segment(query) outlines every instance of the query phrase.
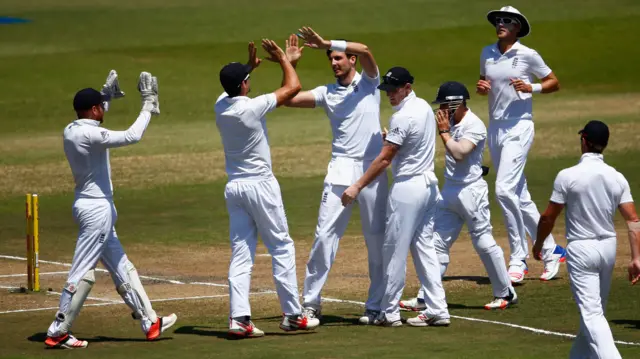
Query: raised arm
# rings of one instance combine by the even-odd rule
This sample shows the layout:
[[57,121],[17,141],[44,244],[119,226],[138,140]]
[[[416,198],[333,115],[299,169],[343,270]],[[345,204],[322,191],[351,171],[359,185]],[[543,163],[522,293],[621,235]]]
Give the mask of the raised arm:
[[448,151],[457,162],[461,162],[476,148],[476,144],[467,139],[464,138],[459,141],[454,140],[450,133],[450,127],[449,114],[448,110],[439,109],[436,113],[436,119],[439,133],[447,151]]
[[274,59],[278,61],[283,71],[283,78],[281,87],[274,92],[276,98],[277,106],[281,106],[295,97],[301,89],[301,85],[297,73],[284,52],[274,41],[267,39],[262,39],[262,48]]
[[138,88],[141,94],[142,106],[141,112],[135,122],[126,131],[115,131],[99,128],[90,133],[90,143],[97,146],[109,148],[114,148],[134,144],[141,140],[150,121],[152,115],[159,115],[158,89],[157,78],[146,72],[142,72],[139,79]]
[[308,47],[316,49],[329,49],[356,55],[359,57],[362,68],[366,75],[371,78],[376,78],[378,75],[378,68],[374,57],[369,49],[366,45],[360,43],[341,40],[325,40],[310,27],[302,27],[299,31],[299,33],[304,39]]
[[352,185],[345,190],[341,198],[343,206],[346,206],[352,203],[356,198],[362,189],[367,186],[377,178],[389,166],[399,150],[400,146],[390,142],[386,141],[380,153],[360,179],[359,179]]

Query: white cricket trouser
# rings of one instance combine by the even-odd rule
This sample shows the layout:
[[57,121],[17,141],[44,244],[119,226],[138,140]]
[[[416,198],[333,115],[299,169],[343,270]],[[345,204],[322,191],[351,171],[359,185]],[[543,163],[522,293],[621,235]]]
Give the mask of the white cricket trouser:
[[616,255],[616,237],[606,239],[576,240],[570,241],[567,247],[567,257],[566,261],[572,292],[580,313],[580,330],[573,344],[570,354],[570,359],[594,358],[605,359],[622,358],[615,346],[613,337],[609,326],[604,314],[609,294]]
[[[533,244],[536,239],[538,222],[540,218],[539,212],[528,191],[524,170],[528,154],[534,139],[534,124],[532,120],[492,120],[489,125],[488,136],[488,144],[493,165],[497,170],[495,190],[497,199],[502,210],[509,240],[511,253],[511,262],[517,262],[525,260],[528,254],[527,232],[531,238]],[[556,244],[551,234],[545,241],[543,247],[543,257],[552,254]]]
[[383,249],[384,279],[385,292],[380,307],[388,321],[400,320],[399,302],[405,285],[407,258],[410,249],[417,274],[425,291],[425,300],[427,307],[427,314],[449,317],[444,289],[441,280],[439,263],[434,245],[433,236],[434,217],[439,197],[437,179],[433,173],[424,174],[400,179],[396,178],[391,188],[387,208],[387,219]]
[[298,297],[298,293],[294,244],[288,232],[288,226],[281,195],[279,184],[275,178],[252,181],[240,181],[236,180],[228,182],[225,188],[225,198],[230,221],[230,239],[232,252],[229,269],[230,317],[251,316],[249,298],[251,274],[254,263],[258,232],[272,258],[272,266],[273,276],[282,311],[285,315],[294,315],[302,312]]
[[[325,179],[324,187],[314,241],[306,268],[306,274],[304,282],[304,307],[321,308],[321,292],[337,253],[340,238],[343,236],[351,216],[353,205],[344,207],[341,202],[341,196],[348,186],[333,184]],[[356,199],[359,204],[362,229],[368,253],[369,275],[370,283],[367,301],[365,305],[367,309],[379,311],[380,301],[384,293],[383,274],[382,244],[384,240],[385,220],[385,209],[388,192],[388,180],[385,172],[379,176],[370,184],[362,190]],[[364,165],[360,164],[353,167],[353,178],[358,178],[362,176],[368,164]]]
[[[65,288],[76,288],[85,274],[97,266],[98,261],[102,262],[111,275],[116,288],[128,282],[130,267],[130,263],[117,236],[115,229],[115,224],[117,220],[117,213],[112,199],[77,198],[73,205],[73,218],[79,226],[79,232],[71,267],[66,284],[60,299],[59,313],[68,313],[73,294]],[[63,321],[56,319],[49,328],[48,336],[59,336],[65,333],[60,331]],[[140,303],[133,304],[130,299],[122,297],[133,310],[140,309]],[[149,317],[141,319],[156,321],[156,313],[146,313]],[[148,297],[141,287],[142,293],[139,293],[142,301],[148,301]]]
[[446,181],[441,193],[442,199],[438,204],[434,228],[434,241],[439,261],[443,267],[442,276],[450,260],[449,255],[450,249],[459,236],[462,226],[466,223],[472,242],[484,265],[492,285],[494,297],[505,297],[509,295],[510,281],[505,263],[503,251],[493,239],[488,197],[488,185],[482,178],[477,181],[469,184],[457,184],[450,181]]

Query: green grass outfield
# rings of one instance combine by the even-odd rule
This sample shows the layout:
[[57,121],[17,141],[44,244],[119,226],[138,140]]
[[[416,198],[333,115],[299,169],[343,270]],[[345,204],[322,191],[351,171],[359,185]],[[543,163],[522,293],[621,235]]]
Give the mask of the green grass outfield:
[[[431,101],[439,84],[450,79],[463,82],[472,90],[478,77],[480,49],[496,38],[484,14],[506,3],[486,0],[343,1],[301,1],[139,0],[117,5],[112,1],[0,0],[0,16],[18,16],[33,22],[0,27],[0,255],[24,256],[24,193],[31,191],[41,193],[41,259],[70,263],[77,229],[71,217],[72,179],[62,151],[61,130],[74,119],[71,100],[78,88],[100,86],[109,70],[116,68],[126,97],[113,103],[104,125],[112,129],[126,129],[134,120],[141,104],[135,87],[139,71],[149,71],[159,78],[161,116],[154,117],[141,144],[111,151],[119,237],[142,275],[225,283],[228,260],[228,219],[224,204],[224,161],[219,135],[214,125],[213,104],[222,90],[217,80],[220,67],[231,61],[246,61],[246,42],[269,36],[283,45],[285,37],[302,25],[310,25],[326,38],[346,38],[368,44],[382,71],[400,64],[414,73],[416,94]],[[258,340],[230,341],[226,339],[228,302],[226,297],[156,303],[158,312],[175,311],[181,319],[159,343],[145,343],[124,306],[86,307],[73,328],[78,337],[93,340],[86,354],[43,350],[43,335],[56,310],[0,314],[0,336],[5,339],[0,358],[66,357],[89,354],[93,357],[186,358],[242,356],[256,358],[296,357],[323,358],[387,357],[478,358],[567,358],[572,339],[455,318],[450,328],[434,329],[360,327],[354,324],[363,307],[356,304],[330,302],[325,308],[328,324],[312,334],[284,335],[277,329],[279,309],[274,295],[252,296],[256,324],[271,335]],[[640,195],[640,103],[637,34],[640,29],[640,2],[633,0],[511,1],[531,20],[533,33],[522,42],[538,50],[562,82],[559,94],[535,97],[536,140],[527,165],[528,186],[540,210],[546,205],[556,173],[579,159],[578,129],[591,118],[609,122],[612,134],[605,159],[628,177],[633,194]],[[315,224],[324,174],[330,154],[330,129],[322,110],[277,109],[268,120],[275,172],[281,185],[292,236],[296,241],[300,288]],[[539,267],[532,263],[531,279],[517,289],[522,304],[501,313],[476,309],[491,298],[488,284],[453,278],[445,282],[452,315],[502,322],[571,334],[578,331],[578,314],[570,294],[564,266],[559,281],[538,283]],[[360,226],[356,215],[348,229],[324,295],[335,298],[365,301],[367,280]],[[618,262],[607,314],[616,340],[640,343],[640,289],[630,287],[624,276],[628,250],[625,231],[620,231]],[[304,90],[334,81],[324,53],[307,48],[298,68]],[[0,311],[55,306],[55,294],[9,294],[2,288]],[[456,245],[450,274],[476,276],[479,262],[465,233]],[[146,280],[151,299],[187,296],[180,291],[194,290],[192,295],[224,295],[225,289],[165,285]],[[281,82],[279,67],[266,62],[252,74],[252,96],[272,91]],[[0,286],[21,285],[25,278],[1,276],[24,273],[24,262],[0,259]],[[256,290],[272,289],[269,260],[262,258],[254,268]],[[508,253],[500,211],[491,196],[495,236]],[[111,284],[103,277],[94,295],[117,299]],[[481,118],[486,118],[486,99],[472,95],[470,106]],[[42,283],[60,291],[65,276],[46,276]],[[619,345],[623,357],[640,357],[640,346]],[[383,94],[381,122],[386,125],[392,110]],[[406,296],[416,292],[417,283],[411,267]],[[443,153],[438,142],[437,173],[441,178]],[[561,220],[556,230],[560,244],[563,229]],[[350,268],[349,261],[364,265]],[[495,170],[487,178],[493,184]]]

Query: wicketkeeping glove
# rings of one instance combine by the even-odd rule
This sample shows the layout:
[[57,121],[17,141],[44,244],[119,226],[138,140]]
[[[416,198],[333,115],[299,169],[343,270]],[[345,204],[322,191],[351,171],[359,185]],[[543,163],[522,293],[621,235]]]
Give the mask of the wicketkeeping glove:
[[102,87],[101,94],[106,97],[106,101],[103,102],[103,104],[105,111],[108,111],[111,100],[123,97],[126,95],[120,88],[118,80],[118,75],[115,70],[111,70],[108,75],[106,79],[105,83]]
[[141,94],[142,100],[142,110],[150,111],[153,114],[158,115],[160,114],[158,96],[158,89],[157,78],[153,76],[147,72],[141,72],[138,84],[138,89]]

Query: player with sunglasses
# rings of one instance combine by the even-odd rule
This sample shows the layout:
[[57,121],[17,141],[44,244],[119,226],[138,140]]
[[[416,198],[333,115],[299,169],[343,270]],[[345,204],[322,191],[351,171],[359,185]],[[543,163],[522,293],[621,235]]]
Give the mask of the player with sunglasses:
[[[523,280],[528,271],[526,262],[528,250],[527,232],[534,243],[536,239],[536,229],[540,214],[528,191],[524,170],[528,153],[533,142],[534,132],[532,109],[532,95],[542,93],[552,93],[559,89],[558,79],[536,51],[520,43],[519,39],[528,35],[531,28],[527,19],[516,9],[510,6],[488,12],[487,19],[495,28],[498,39],[497,43],[487,46],[482,50],[480,65],[480,79],[477,84],[476,92],[481,95],[488,95],[489,115],[488,143],[492,161],[497,170],[495,193],[503,213],[507,229],[511,252],[509,267],[509,275],[512,282],[517,283]],[[539,279],[548,281],[557,275],[560,264],[566,258],[565,249],[556,244],[553,238],[550,234],[545,240],[543,249],[544,271]],[[534,78],[540,79],[539,83],[534,83]]]

